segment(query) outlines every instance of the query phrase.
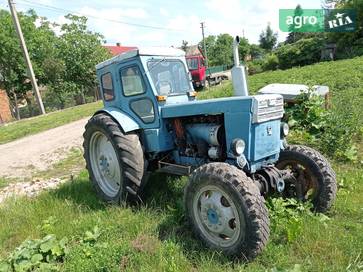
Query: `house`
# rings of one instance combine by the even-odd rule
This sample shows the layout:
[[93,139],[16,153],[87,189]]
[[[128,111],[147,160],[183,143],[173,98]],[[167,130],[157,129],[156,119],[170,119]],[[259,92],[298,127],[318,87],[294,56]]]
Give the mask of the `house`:
[[137,49],[137,47],[129,46],[121,46],[121,44],[120,43],[116,43],[116,45],[104,45],[102,46],[109,50],[110,53],[114,56],[121,54],[134,49]]
[[190,45],[192,46],[187,46],[186,51],[186,56],[203,56],[203,54],[201,50],[198,45]]

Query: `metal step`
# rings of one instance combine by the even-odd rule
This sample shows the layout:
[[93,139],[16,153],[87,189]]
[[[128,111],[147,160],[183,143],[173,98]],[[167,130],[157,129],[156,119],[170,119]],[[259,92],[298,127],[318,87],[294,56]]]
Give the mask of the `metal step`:
[[175,164],[163,161],[159,161],[158,164],[159,168],[158,172],[166,173],[174,175],[187,176],[189,176],[192,172],[194,169],[193,170],[192,166],[188,166]]

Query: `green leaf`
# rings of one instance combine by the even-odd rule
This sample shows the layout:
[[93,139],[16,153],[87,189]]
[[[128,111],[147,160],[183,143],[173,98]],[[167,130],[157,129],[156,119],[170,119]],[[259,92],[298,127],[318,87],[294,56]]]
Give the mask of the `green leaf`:
[[11,271],[11,267],[8,263],[2,262],[4,263],[0,263],[0,272],[9,272]]
[[39,254],[36,254],[32,256],[31,261],[33,264],[39,262],[41,262],[43,259],[43,255]]

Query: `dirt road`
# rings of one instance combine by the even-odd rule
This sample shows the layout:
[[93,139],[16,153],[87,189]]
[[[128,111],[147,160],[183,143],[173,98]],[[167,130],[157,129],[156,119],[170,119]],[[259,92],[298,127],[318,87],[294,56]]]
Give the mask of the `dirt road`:
[[79,147],[82,143],[82,135],[88,118],[85,118],[78,121],[43,132],[16,140],[12,142],[0,145],[0,176],[11,177],[31,177],[32,172],[41,170],[45,170],[54,163],[66,157],[69,150],[73,147]]

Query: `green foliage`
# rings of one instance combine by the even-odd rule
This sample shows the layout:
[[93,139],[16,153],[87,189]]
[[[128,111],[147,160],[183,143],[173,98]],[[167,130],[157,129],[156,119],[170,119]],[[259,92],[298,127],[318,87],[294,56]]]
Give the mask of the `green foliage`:
[[[208,59],[208,66],[227,65],[233,65],[233,52],[232,48],[233,40],[234,39],[231,35],[227,34],[221,34],[217,36],[210,35],[204,39],[206,44]],[[249,46],[248,40],[244,38],[240,38],[239,51],[240,59],[244,59],[249,52]],[[203,49],[203,41],[199,42],[199,47]]]
[[270,24],[268,24],[265,30],[261,32],[259,39],[260,47],[267,50],[271,51],[275,46],[277,42],[277,38],[278,34],[273,32],[272,28],[271,28]]
[[58,45],[58,57],[62,60],[65,65],[65,76],[63,80],[68,83],[62,84],[67,92],[84,97],[86,90],[94,87],[96,82],[95,65],[100,62],[106,59],[110,56],[108,51],[101,46],[102,35],[87,30],[87,18],[69,14],[64,17],[71,22],[62,25],[61,28],[62,33]]
[[55,235],[46,235],[43,239],[26,240],[10,254],[6,261],[0,262],[0,271],[8,272],[12,271],[16,272],[27,271],[59,271],[59,263],[63,262],[66,254],[68,252],[67,245],[68,240],[65,238],[58,240]]
[[[10,14],[9,12],[2,9],[0,12],[0,63],[1,85],[3,85],[10,98],[13,98],[13,93],[15,92],[19,98],[23,98],[27,91],[31,90],[31,85],[27,76],[25,62],[23,56]],[[46,81],[46,72],[44,68],[41,64],[47,58],[52,58],[54,55],[54,42],[56,39],[55,33],[51,30],[50,23],[43,18],[40,21],[40,27],[35,27],[35,22],[38,18],[34,11],[30,10],[26,14],[22,13],[19,13],[19,18],[22,28],[24,36],[33,64],[34,71],[40,84],[45,83]]]
[[251,75],[252,75],[263,72],[263,68],[262,67],[264,62],[261,60],[255,60],[247,62],[248,74]]
[[362,33],[363,25],[363,0],[352,0],[348,1],[342,0],[336,0],[337,4],[336,8],[347,9],[353,9],[357,12],[356,25],[356,32],[337,33],[331,32],[333,33],[328,33],[328,42],[332,43],[336,43],[337,47],[337,58],[341,59],[346,58],[350,58],[363,55],[363,31]]
[[321,52],[323,44],[323,40],[318,38],[310,38],[306,39],[302,39],[292,44],[283,45],[276,49],[274,52],[277,56],[279,60],[279,68],[283,69],[290,68],[294,66],[302,66],[314,63],[319,62],[321,57]]
[[307,132],[309,134],[303,138],[303,142],[307,142],[317,147],[326,154],[331,155],[329,156],[352,161],[357,161],[357,150],[353,142],[353,138],[357,135],[359,127],[357,126],[358,120],[357,111],[344,107],[337,109],[335,105],[333,109],[327,110],[325,107],[325,100],[319,96],[314,94],[311,90],[303,93],[297,97],[297,104],[292,107],[287,109],[287,113],[290,127],[294,130]]
[[269,208],[269,212],[271,223],[271,231],[273,234],[273,238],[278,242],[286,243],[290,243],[296,240],[302,233],[304,223],[308,218],[313,221],[321,223],[325,227],[327,227],[327,222],[330,220],[329,217],[323,214],[315,214],[311,212],[312,204],[308,202],[304,203],[300,202],[295,199],[290,198],[286,199],[282,198],[269,198],[267,202],[267,207]]
[[271,54],[266,55],[262,63],[262,67],[261,67],[264,71],[269,70],[276,70],[279,66],[279,60],[277,56],[275,54],[271,53]]
[[[26,13],[19,13],[20,21],[38,84],[45,86],[45,105],[47,110],[62,109],[67,106],[86,102],[86,94],[96,86],[95,65],[109,57],[109,52],[101,46],[102,36],[87,29],[87,18],[68,14],[66,23],[60,26],[62,35],[58,36],[54,33],[53,23],[37,15],[32,9]],[[28,78],[22,52],[20,48],[19,43],[9,12],[0,9],[0,62],[0,85],[5,88],[10,98],[15,101],[14,93],[20,99],[27,98],[28,104],[32,101],[28,92],[32,89],[30,82]],[[30,105],[30,112],[31,116],[39,112]],[[35,22],[39,22],[40,26],[36,27]]]

